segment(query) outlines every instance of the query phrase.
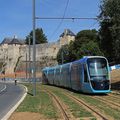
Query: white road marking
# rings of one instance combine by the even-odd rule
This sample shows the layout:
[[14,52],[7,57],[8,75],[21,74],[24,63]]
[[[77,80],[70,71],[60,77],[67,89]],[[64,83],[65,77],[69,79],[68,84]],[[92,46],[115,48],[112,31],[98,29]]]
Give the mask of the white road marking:
[[6,85],[4,85],[4,88],[1,90],[0,91],[1,94],[6,88]]
[[25,98],[27,94],[28,90],[26,86],[24,86],[25,88],[25,92],[21,99],[17,102],[15,106],[0,120],[7,120],[11,115],[17,108]]

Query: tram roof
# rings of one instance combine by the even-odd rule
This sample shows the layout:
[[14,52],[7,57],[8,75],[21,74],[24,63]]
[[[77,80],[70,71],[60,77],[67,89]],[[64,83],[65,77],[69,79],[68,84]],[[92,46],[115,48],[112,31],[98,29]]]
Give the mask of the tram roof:
[[45,70],[55,69],[59,67],[63,67],[67,65],[71,65],[70,64],[82,62],[82,63],[87,62],[85,61],[89,58],[103,58],[107,59],[103,56],[84,56],[84,57],[78,60],[71,62],[59,65],[58,65],[51,67],[46,67],[42,70],[44,71]]

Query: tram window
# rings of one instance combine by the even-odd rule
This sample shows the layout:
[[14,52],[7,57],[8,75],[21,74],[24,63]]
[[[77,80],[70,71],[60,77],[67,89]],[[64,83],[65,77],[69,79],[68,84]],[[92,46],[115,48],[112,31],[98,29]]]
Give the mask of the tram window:
[[90,76],[100,76],[107,75],[108,74],[107,63],[105,59],[98,58],[96,59],[89,59],[88,62],[88,66],[90,74]]
[[84,82],[89,82],[88,79],[87,68],[85,64],[84,65]]

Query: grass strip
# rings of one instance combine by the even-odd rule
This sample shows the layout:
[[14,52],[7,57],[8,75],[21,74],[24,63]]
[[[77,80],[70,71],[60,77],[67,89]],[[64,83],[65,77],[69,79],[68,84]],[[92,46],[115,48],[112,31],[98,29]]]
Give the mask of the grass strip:
[[[120,110],[120,109],[114,108],[113,107],[108,105],[101,101],[93,98],[89,95],[85,94],[78,93],[72,92],[72,96],[73,95],[77,96],[78,97],[90,105],[94,106],[95,108],[100,110],[101,112],[105,113],[105,114],[110,116],[116,120],[120,120],[120,114],[119,116]],[[63,91],[66,92],[71,92],[71,91],[65,89],[54,87],[53,88],[57,90],[58,88],[58,91],[63,92]]]
[[108,115],[112,117],[116,120],[120,120],[120,115],[119,117],[120,109],[117,109],[110,106],[99,100],[93,98],[88,95],[82,94],[78,93],[80,94],[73,93],[76,95],[78,96],[76,97],[78,97],[86,102],[91,105],[94,106],[101,111]]
[[[62,91],[56,87],[50,87],[52,86],[48,87],[50,86],[45,86],[46,88],[51,90],[65,103],[68,107],[69,105],[69,108],[71,112],[73,115],[74,116],[77,118],[84,117],[93,117],[93,115],[82,107],[81,105],[77,105],[79,104],[77,103],[73,100],[68,97],[64,94],[62,92],[64,91]],[[96,120],[94,118],[91,120]]]
[[107,96],[106,99],[113,101],[116,103],[120,104],[120,98],[117,99],[117,98],[111,96]]
[[42,91],[41,88],[40,84],[36,84],[36,96],[33,96],[32,93],[33,85],[31,84],[24,84],[28,89],[28,93],[26,97],[22,103],[18,108],[16,111],[19,112],[32,112],[39,113],[43,114],[46,118],[58,118],[58,114],[52,100],[51,99],[48,94]]

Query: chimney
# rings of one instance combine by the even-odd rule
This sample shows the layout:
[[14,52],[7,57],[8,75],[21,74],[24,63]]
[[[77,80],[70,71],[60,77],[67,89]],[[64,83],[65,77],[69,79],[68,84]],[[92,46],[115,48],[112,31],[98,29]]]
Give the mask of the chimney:
[[64,35],[66,36],[68,32],[68,30],[66,28],[64,31]]
[[12,38],[17,39],[17,35],[13,35],[15,36]]

